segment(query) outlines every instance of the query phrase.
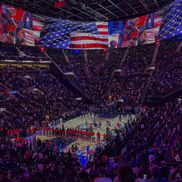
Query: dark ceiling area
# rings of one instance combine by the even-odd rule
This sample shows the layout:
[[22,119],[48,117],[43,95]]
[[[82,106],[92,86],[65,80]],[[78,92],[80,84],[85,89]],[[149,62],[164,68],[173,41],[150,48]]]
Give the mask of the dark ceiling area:
[[175,0],[80,0],[79,2],[75,0],[65,0],[67,5],[63,8],[57,9],[54,8],[54,4],[55,0],[1,0],[0,4],[4,3],[16,7],[21,8],[25,10],[39,15],[43,15],[56,18],[75,20],[88,21],[100,21],[117,20],[131,18],[149,13],[154,12],[174,1]]

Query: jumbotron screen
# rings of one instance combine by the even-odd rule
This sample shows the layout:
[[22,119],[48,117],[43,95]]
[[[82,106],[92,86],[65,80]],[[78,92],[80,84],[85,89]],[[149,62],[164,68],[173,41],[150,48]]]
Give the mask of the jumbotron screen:
[[40,37],[40,33],[42,30],[44,24],[43,23],[43,18],[41,17],[36,16],[28,12],[5,5],[2,5],[0,11],[0,40],[1,42],[17,44],[23,45],[34,46],[38,41]]
[[0,10],[0,40],[1,42],[32,46],[38,45],[50,48],[63,49],[97,49],[118,48],[134,46],[142,45],[147,44],[154,43],[157,39],[163,19],[164,15],[164,10],[154,13],[149,14],[144,16],[138,17],[124,21],[98,22],[86,22],[66,20],[56,19],[40,16],[35,15],[25,11],[3,4]]

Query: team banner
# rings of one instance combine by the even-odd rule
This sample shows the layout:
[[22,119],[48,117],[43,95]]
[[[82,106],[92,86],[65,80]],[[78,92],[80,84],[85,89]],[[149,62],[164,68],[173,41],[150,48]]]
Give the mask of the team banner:
[[22,45],[35,46],[36,42],[38,42],[38,41],[40,37],[40,32],[42,31],[44,18],[36,16],[28,12],[8,6],[9,5],[2,5],[0,11],[0,40],[1,42],[17,44]]

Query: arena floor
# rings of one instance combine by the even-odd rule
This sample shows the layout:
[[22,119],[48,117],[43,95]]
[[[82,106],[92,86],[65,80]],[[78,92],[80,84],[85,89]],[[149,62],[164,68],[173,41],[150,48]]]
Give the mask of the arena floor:
[[[118,116],[114,118],[96,118],[95,120],[98,124],[100,121],[102,125],[101,128],[95,127],[93,127],[94,129],[94,133],[96,133],[99,131],[101,135],[101,140],[100,144],[102,145],[103,137],[104,133],[106,133],[106,129],[108,126],[111,132],[116,127],[117,129],[117,124],[120,123],[121,127],[126,123],[129,118],[129,117],[122,118],[120,122],[119,120],[119,116]],[[70,128],[84,128],[91,125],[93,126],[93,124],[94,122],[92,117],[90,116],[81,116],[70,120],[65,123],[64,124],[65,129]],[[97,143],[97,140],[93,142],[91,141],[86,141],[78,139],[78,140],[75,141],[71,143],[67,146],[64,149],[65,152],[69,150],[70,149],[72,145],[77,145],[77,146],[82,154],[86,154],[86,149],[88,144],[93,152],[94,150],[99,143]],[[41,136],[37,136],[37,137],[43,140],[46,140],[53,139],[53,137]],[[62,126],[62,124],[58,125],[55,127],[61,128]],[[109,127],[108,125],[108,120],[111,124]],[[133,115],[132,117],[134,117]]]

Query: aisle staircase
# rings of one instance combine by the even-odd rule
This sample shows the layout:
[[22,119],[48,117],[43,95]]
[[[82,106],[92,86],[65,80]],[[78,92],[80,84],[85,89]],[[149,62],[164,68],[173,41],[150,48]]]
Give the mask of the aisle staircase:
[[[80,95],[83,95],[86,99],[91,101],[92,100],[90,96],[87,94],[82,92],[82,91],[78,84],[72,80],[69,80],[69,81],[76,90],[80,93],[82,94]],[[62,50],[64,56],[67,63],[71,62],[70,61],[68,56],[64,50]],[[84,58],[87,62],[88,63],[87,53],[85,49],[84,51]],[[79,81],[78,80],[77,75],[74,74],[75,80]]]
[[[150,85],[152,79],[153,73],[156,70],[151,70],[149,73],[148,79],[147,80],[145,84],[143,94],[141,98],[141,103],[155,103],[153,104],[160,102],[164,102],[165,100],[169,100],[169,98],[171,98],[177,95],[180,95],[181,94],[181,90],[182,88],[180,88],[167,95],[160,98],[156,97],[157,98],[146,98],[148,89]],[[156,46],[153,58],[151,63],[151,67],[153,67],[155,64],[157,55],[160,45],[160,44]],[[180,53],[180,52],[182,48],[182,42],[181,40],[175,51],[176,53]]]
[[[121,60],[119,65],[119,69],[121,69],[120,75],[122,76],[124,69],[125,69],[124,64],[129,51],[129,47],[128,47],[125,52],[124,55]],[[115,85],[113,84],[111,84],[107,89],[106,93],[101,97],[103,98],[107,95],[108,95]],[[116,68],[115,71],[114,69],[111,75],[110,80],[110,81],[114,79],[114,76],[116,72]]]
[[182,41],[181,41],[178,46],[176,50],[177,53],[179,53],[182,47]]
[[[143,103],[146,97],[148,89],[150,85],[152,79],[153,73],[155,70],[156,69],[152,70],[152,69],[148,71],[148,76],[146,81],[144,85],[143,93],[142,93],[140,102]],[[156,46],[154,52],[154,53],[151,63],[149,67],[151,67],[151,68],[155,66],[155,64],[157,56],[159,50],[160,44],[159,44],[157,45]]]
[[[64,85],[74,93],[77,93],[82,96],[82,98],[88,102],[91,102],[91,100],[87,95],[83,94],[80,88],[75,84],[74,83],[71,79],[68,79],[66,75],[56,62],[45,52],[44,51],[44,55],[51,61],[50,68],[50,70],[51,74],[61,81]],[[67,62],[69,62],[69,58],[68,57],[64,51],[65,50],[62,50],[65,58]]]

